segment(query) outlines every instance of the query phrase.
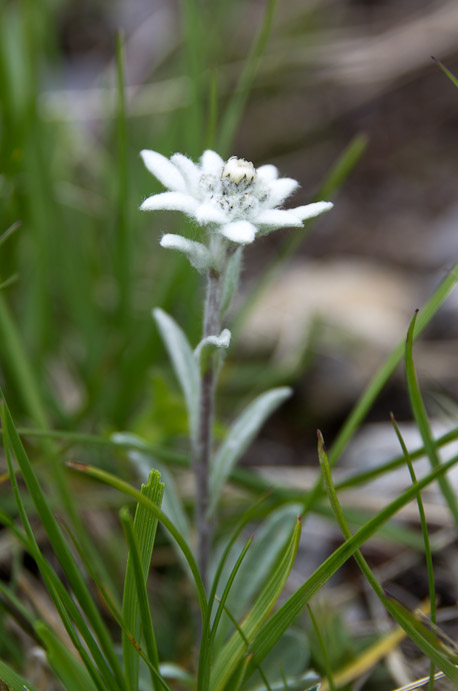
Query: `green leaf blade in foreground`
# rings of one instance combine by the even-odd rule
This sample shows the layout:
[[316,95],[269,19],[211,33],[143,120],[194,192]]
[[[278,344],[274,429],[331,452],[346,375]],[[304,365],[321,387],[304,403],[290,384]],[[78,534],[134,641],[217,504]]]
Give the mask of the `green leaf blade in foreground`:
[[157,324],[185,398],[189,421],[189,425],[192,439],[197,439],[200,383],[199,370],[190,345],[184,332],[173,319],[160,308],[156,308],[152,313]]
[[[135,557],[130,548],[127,562],[122,607],[122,614],[123,622],[128,632],[139,642],[142,625],[140,602],[138,595],[138,588],[134,571],[134,563]],[[136,534],[142,579],[146,583],[157,529],[158,519],[148,511],[144,505],[138,504],[136,509],[133,528]],[[126,680],[130,691],[137,691],[138,685],[139,653],[132,643],[126,631],[123,629],[123,657]],[[160,508],[164,491],[164,486],[157,471],[151,470],[149,475],[147,485],[143,484],[140,492],[149,498],[154,504]]]
[[[413,318],[409,327],[406,344],[405,353],[405,358],[406,376],[410,402],[415,421],[421,435],[426,455],[427,455],[432,468],[438,468],[441,464],[436,445],[434,441],[425,407],[422,398],[416,374],[413,358],[413,342],[415,326],[417,318],[417,312]],[[457,528],[458,528],[458,503],[456,494],[445,475],[439,478],[438,483],[445,501],[449,508]]]
[[211,673],[210,687],[211,691],[224,691],[228,682],[247,652],[247,643],[252,641],[270,613],[283,589],[294,562],[298,548],[301,531],[301,521],[299,517],[294,528],[290,541],[286,549],[256,601],[254,606],[240,627],[244,637],[236,630],[217,657]]
[[[422,635],[419,623],[402,607],[391,598],[387,597],[383,589],[358,548],[353,555],[363,575],[383,605],[412,640],[420,649],[434,664],[431,671],[431,679],[434,675],[434,665],[438,666],[453,681],[458,682],[458,670],[452,662],[442,653],[437,642],[434,637]],[[337,522],[345,538],[350,541],[352,535],[347,523],[334,487],[322,436],[319,432],[318,452],[329,500],[333,509]],[[417,502],[419,496],[417,492]]]
[[418,492],[436,480],[458,463],[458,455],[419,480],[417,486],[409,488],[389,504],[363,527],[329,556],[303,584],[272,616],[263,626],[251,645],[250,650],[253,654],[253,660],[249,668],[250,675],[266,656],[310,600],[331,577],[355,552],[366,541],[387,521],[391,518],[402,508],[416,497]]
[[132,497],[138,502],[144,505],[162,524],[175,540],[187,561],[196,586],[202,618],[205,619],[207,613],[208,605],[204,587],[197,565],[191,550],[187,542],[164,512],[139,491],[126,482],[107,472],[90,465],[68,462],[67,466],[76,471],[110,486],[124,494]]
[[54,672],[63,683],[66,691],[97,691],[97,687],[94,684],[88,672],[77,660],[49,626],[40,620],[35,625],[35,629],[45,646],[49,663]]
[[210,480],[210,503],[207,515],[211,516],[215,509],[225,483],[239,459],[256,436],[258,432],[267,419],[276,409],[282,403],[291,395],[292,391],[289,387],[281,387],[264,393],[257,397],[241,414],[231,426],[217,453],[211,469]]
[[47,534],[54,551],[64,571],[74,593],[94,631],[113,673],[113,682],[117,688],[124,688],[123,676],[119,660],[114,648],[113,642],[82,575],[50,507],[47,502],[26,452],[18,435],[3,393],[0,388],[3,411],[2,420],[18,464],[27,487]]
[[[228,597],[227,606],[233,617],[239,619],[247,608],[250,602],[253,602],[265,581],[286,548],[291,538],[291,524],[300,513],[302,506],[298,503],[281,506],[268,515],[256,531],[252,545],[242,564]],[[216,632],[215,649],[219,650],[226,639],[230,625],[229,618],[222,619]]]
[[0,680],[9,686],[7,687],[13,691],[37,691],[36,687],[32,684],[28,682],[22,677],[11,669],[10,667],[0,660]]

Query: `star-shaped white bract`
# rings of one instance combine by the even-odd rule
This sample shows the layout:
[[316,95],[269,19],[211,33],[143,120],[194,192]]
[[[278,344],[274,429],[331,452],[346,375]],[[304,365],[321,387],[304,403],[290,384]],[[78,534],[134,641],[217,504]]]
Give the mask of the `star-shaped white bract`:
[[233,157],[226,162],[213,150],[206,150],[197,164],[184,155],[177,153],[169,159],[158,153],[150,150],[143,150],[141,154],[146,167],[169,191],[147,197],[139,209],[147,211],[162,210],[180,210],[211,232],[218,233],[234,243],[242,245],[251,243],[256,237],[282,227],[301,227],[305,220],[317,216],[333,207],[332,203],[323,201],[287,210],[279,208],[288,196],[297,189],[298,183],[290,178],[279,178],[277,168],[272,165],[265,165],[256,169],[251,162]]

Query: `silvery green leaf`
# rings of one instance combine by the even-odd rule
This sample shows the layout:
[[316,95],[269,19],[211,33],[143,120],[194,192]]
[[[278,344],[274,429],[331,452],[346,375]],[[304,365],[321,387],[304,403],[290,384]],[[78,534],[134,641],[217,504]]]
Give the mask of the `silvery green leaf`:
[[156,307],[153,314],[168,352],[185,398],[188,414],[191,437],[194,441],[197,437],[199,408],[200,384],[199,370],[190,345],[183,331],[172,318],[160,309]]
[[229,260],[225,271],[222,294],[220,313],[222,317],[229,307],[232,299],[238,287],[241,267],[241,260],[243,248],[239,247],[232,255]]
[[291,395],[292,391],[289,387],[279,387],[271,390],[260,395],[244,410],[236,421],[231,426],[215,457],[210,476],[210,503],[208,515],[211,515],[214,511],[225,483],[236,463],[251,443],[266,420],[279,405]]
[[217,351],[224,351],[229,347],[231,339],[231,333],[228,329],[224,329],[219,336],[208,336],[201,340],[194,352],[194,356],[200,368],[200,372],[203,374],[208,368],[211,356]]
[[166,234],[161,238],[160,245],[164,248],[179,251],[185,254],[192,266],[202,273],[212,265],[212,258],[211,254],[206,246],[199,242],[193,241],[180,235],[174,234]]

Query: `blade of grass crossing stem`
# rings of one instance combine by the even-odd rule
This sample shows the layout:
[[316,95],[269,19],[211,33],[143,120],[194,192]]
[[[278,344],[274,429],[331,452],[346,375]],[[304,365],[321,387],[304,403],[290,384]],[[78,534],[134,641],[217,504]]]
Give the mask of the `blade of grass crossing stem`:
[[[230,688],[234,691],[238,691],[243,688],[245,678],[248,665],[250,661],[250,656],[248,655],[242,662],[239,667],[236,673],[231,680],[231,686]],[[266,686],[267,691],[270,691],[270,686]]]
[[[279,561],[273,570],[266,584],[257,599],[252,609],[241,625],[245,638],[251,641],[271,611],[283,589],[295,559],[298,547],[301,530],[301,521],[299,517],[294,528],[290,542]],[[210,687],[212,691],[222,691],[226,688],[226,684],[247,652],[246,642],[240,635],[240,633],[236,631],[219,653],[216,659],[212,670]]]
[[250,648],[254,655],[253,662],[248,672],[254,672],[256,665],[260,664],[311,599],[330,578],[354,553],[357,549],[402,508],[417,496],[418,492],[436,480],[458,463],[458,455],[439,468],[426,475],[418,481],[417,487],[411,487],[403,492],[368,522],[365,526],[356,532],[351,539],[345,542],[328,557],[314,572],[288,599],[271,617],[262,627],[252,643]]
[[[97,664],[107,683],[113,683],[114,688],[119,688],[110,671],[97,645],[73,601],[57,576],[41,553],[35,538],[22,502],[12,462],[8,429],[4,427],[4,447],[11,480],[12,487],[20,517],[26,532],[27,537],[15,531],[18,538],[35,560],[37,564],[45,584],[69,636],[79,653],[97,687],[102,691],[105,686],[96,669],[86,652],[73,628],[72,620],[76,623],[87,646]],[[2,422],[5,426],[4,410],[2,406]]]
[[[238,665],[238,669],[233,675],[228,685],[231,689],[234,678],[238,681],[243,681],[246,675],[248,667],[251,661],[253,656],[249,653],[243,661]],[[242,628],[226,605],[225,612],[248,649],[250,644]],[[265,674],[261,666],[258,666],[257,670],[261,677],[267,691],[271,691],[271,687]],[[243,679],[241,680],[239,674],[241,668],[243,671]]]
[[206,599],[205,590],[195,560],[187,543],[170,520],[158,507],[139,491],[126,482],[107,472],[89,465],[69,462],[66,464],[70,468],[110,486],[123,493],[134,498],[138,502],[144,505],[162,524],[175,540],[182,551],[189,565],[196,586],[202,618],[206,616],[208,604]]
[[[255,540],[238,574],[229,596],[227,607],[236,618],[241,617],[250,603],[254,601],[272,570],[291,539],[291,524],[300,513],[302,504],[297,503],[283,505],[270,511],[268,515],[256,531]],[[215,650],[219,650],[227,638],[231,622],[227,619],[223,619],[219,625],[214,644]]]
[[[435,663],[454,683],[458,682],[458,671],[452,663],[440,650],[438,646],[426,638],[420,631],[420,627],[416,621],[412,622],[392,599],[386,597],[382,587],[377,580],[358,548],[353,555],[362,573],[384,606],[414,642],[431,661]],[[318,452],[328,496],[337,521],[342,533],[347,541],[351,540],[353,536],[347,524],[332,482],[331,472],[324,446],[324,442],[321,433],[318,433]],[[418,491],[418,484],[412,488]],[[362,530],[364,534],[365,526]]]
[[210,637],[210,647],[211,649],[216,633],[222,615],[232,586],[238,571],[247,552],[252,543],[253,538],[250,538],[244,547],[235,564],[232,570],[223,592],[223,594],[219,603],[213,624]]
[[202,691],[208,689],[210,670],[210,663],[211,643],[210,645],[212,608],[216,598],[216,594],[219,582],[225,565],[232,548],[244,527],[255,517],[260,507],[264,502],[267,497],[263,496],[258,499],[241,517],[238,524],[231,537],[228,541],[217,566],[214,578],[212,583],[208,603],[207,613],[203,623],[199,661],[197,687],[198,691]]
[[4,663],[0,659],[0,680],[6,684],[9,691],[37,691],[37,688],[32,684],[28,682]]
[[117,160],[117,225],[116,262],[119,301],[118,308],[120,323],[125,326],[128,320],[131,310],[131,299],[130,295],[131,285],[131,235],[129,227],[129,179],[128,170],[126,108],[125,91],[124,60],[124,42],[122,33],[118,32],[116,36],[116,69],[118,102],[117,107],[116,130]]
[[307,606],[312,624],[319,646],[323,660],[325,671],[326,676],[328,683],[330,691],[335,691],[335,687],[332,670],[326,646],[322,635],[316,618],[309,603]]
[[[407,384],[412,411],[424,445],[426,455],[428,456],[432,468],[438,468],[441,462],[438,455],[436,446],[434,443],[426,410],[421,395],[413,361],[413,353],[412,355],[414,333],[417,316],[417,312],[413,318],[409,327],[405,351],[405,363]],[[458,527],[458,504],[456,495],[446,476],[442,476],[439,480],[439,487],[454,519],[456,527]]]
[[[420,517],[425,553],[425,558],[427,567],[430,610],[430,617],[433,624],[436,624],[436,602],[435,583],[433,561],[427,523],[423,502],[420,493],[417,494],[417,503]],[[407,463],[413,486],[417,486],[417,479],[410,456],[399,428],[392,413],[391,418],[392,422]],[[429,687],[430,691],[434,688],[434,667],[431,663]]]
[[208,689],[211,667],[211,660],[215,636],[231,588],[240,566],[252,542],[252,538],[250,538],[244,547],[235,564],[231,572],[218,605],[218,607],[213,624],[210,631],[210,626],[205,632],[205,639],[202,635],[200,656],[199,657],[199,670],[198,689]]
[[[161,459],[179,467],[189,467],[189,459],[187,455],[165,448],[152,446],[135,440],[135,435],[121,434],[122,442],[118,441],[118,434],[114,435],[110,438],[94,435],[69,432],[65,430],[40,430],[28,428],[17,428],[17,432],[22,436],[36,438],[47,437],[64,442],[70,446],[79,444],[84,445],[126,449],[140,449],[153,457]],[[231,474],[230,479],[235,484],[255,492],[269,492],[273,497],[280,495],[287,498],[291,501],[299,501],[303,499],[303,492],[296,491],[292,488],[279,485],[273,488],[270,482],[237,467]],[[356,474],[334,485],[337,490],[362,484],[379,475],[402,466],[405,462],[404,456],[400,455],[388,462],[380,465],[369,471]],[[458,428],[434,439],[434,444],[439,448],[450,443],[458,438]],[[410,454],[412,460],[417,460],[424,455],[424,447],[420,446]],[[4,476],[0,475],[0,482],[4,480]]]
[[36,631],[44,645],[46,649],[48,662],[57,676],[62,682],[66,691],[95,691],[97,688],[93,683],[91,678],[87,671],[76,659],[53,631],[44,622],[38,621],[35,626]]
[[[243,303],[232,326],[231,332],[233,340],[238,337],[252,309],[261,296],[274,281],[305,240],[317,219],[311,219],[305,223],[303,230],[297,229],[287,237],[267,269]],[[329,199],[332,195],[343,183],[357,164],[364,152],[368,141],[366,136],[361,134],[355,136],[351,141],[328,174],[323,183],[316,198],[317,201]]]
[[239,123],[259,66],[261,58],[264,52],[272,27],[278,0],[267,0],[267,4],[262,24],[256,37],[249,55],[245,61],[244,66],[234,93],[223,115],[218,141],[218,149],[223,158],[229,154],[233,138],[237,127]]
[[[130,515],[121,517],[129,543],[129,554],[127,562],[123,598],[123,622],[129,632],[139,642],[142,625],[142,611],[146,605],[146,611],[150,612],[146,592],[146,584],[157,528],[157,517],[153,515],[142,505],[137,505],[134,522],[132,529],[135,534],[135,540],[131,537],[130,522]],[[139,661],[138,652],[124,634],[123,636],[123,654],[126,678],[130,689],[136,691],[138,686],[138,667]],[[155,471],[151,471],[146,485],[142,485],[141,492],[160,508],[164,491],[164,486],[160,479],[160,475]],[[158,670],[158,662],[156,645],[150,619],[148,632],[143,625],[148,654]],[[142,583],[144,591],[138,591]],[[141,584],[138,582],[141,574]]]
[[[145,579],[145,574],[142,562],[139,545],[133,522],[127,507],[123,507],[120,512],[120,516],[124,529],[129,547],[129,557],[131,565],[131,579],[133,577],[138,615],[138,622],[134,622],[138,628],[134,636],[135,640],[140,644],[140,635],[143,628],[143,634],[147,656],[155,670],[157,675],[159,675],[159,661],[156,640],[153,627]],[[152,674],[152,685],[155,690],[163,688],[163,684],[157,685],[155,674]],[[137,691],[138,687],[138,658],[135,662],[137,669],[137,673],[135,677],[136,686],[131,686],[133,691]],[[136,652],[135,646],[130,647]],[[126,669],[126,673],[129,674],[130,670]]]
[[3,426],[9,437],[12,448],[27,487],[56,555],[81,606],[87,618],[90,622],[100,642],[103,651],[112,668],[114,675],[121,687],[123,686],[121,667],[110,636],[86,583],[65,540],[53,513],[48,504],[20,439],[17,433],[8,407],[3,396]]

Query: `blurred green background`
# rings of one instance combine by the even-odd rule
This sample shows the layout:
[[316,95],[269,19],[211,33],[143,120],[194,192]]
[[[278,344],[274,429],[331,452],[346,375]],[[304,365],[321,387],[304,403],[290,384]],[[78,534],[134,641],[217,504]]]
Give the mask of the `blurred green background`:
[[[2,375],[13,409],[26,422],[89,429],[151,427],[163,380],[164,354],[149,314],[159,304],[172,313],[194,341],[200,332],[200,286],[184,260],[159,250],[158,237],[184,222],[174,214],[143,215],[136,209],[144,197],[160,188],[143,167],[137,152],[150,147],[168,155],[179,150],[195,158],[208,146],[252,160],[257,165],[270,161],[302,184],[293,202],[305,203],[314,198],[335,162],[356,135],[368,136],[368,148],[335,200],[336,210],[322,219],[299,252],[287,283],[282,276],[272,303],[267,300],[231,358],[244,366],[243,376],[225,384],[236,394],[258,386],[266,369],[255,343],[269,346],[274,381],[278,366],[297,382],[302,407],[313,420],[327,418],[331,435],[378,359],[399,339],[411,313],[441,276],[458,249],[456,191],[456,91],[429,59],[432,52],[452,67],[457,58],[453,27],[458,25],[455,2],[291,1],[270,7],[264,2],[122,2],[2,1],[0,55],[0,230],[20,222],[20,227],[0,247],[1,309],[0,359]],[[245,294],[283,248],[292,231],[280,231],[247,249],[243,287]],[[283,321],[290,297],[300,305],[310,294],[303,318]],[[180,403],[167,394],[171,422]],[[164,409],[160,411],[162,431],[149,429],[149,436],[164,436]],[[374,300],[358,308],[358,298],[370,291]],[[438,375],[455,376],[443,363]],[[350,275],[361,278],[345,292]],[[117,62],[116,31],[122,32]],[[34,380],[33,395],[27,382],[27,371]],[[333,404],[322,392],[333,388]],[[380,329],[368,327],[370,313]],[[387,287],[395,283],[395,295],[387,294]],[[452,325],[446,337],[457,337]],[[292,323],[298,333],[287,336]]]

